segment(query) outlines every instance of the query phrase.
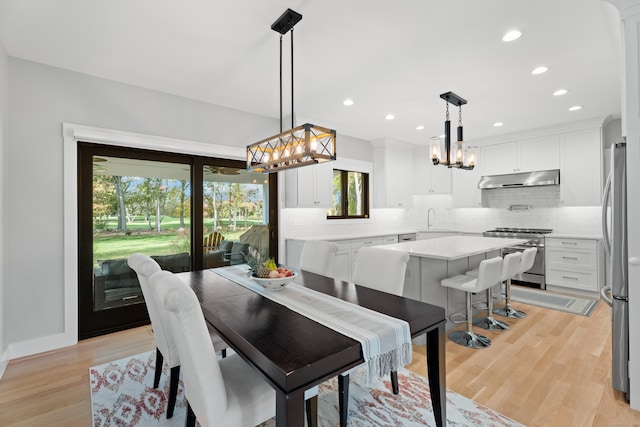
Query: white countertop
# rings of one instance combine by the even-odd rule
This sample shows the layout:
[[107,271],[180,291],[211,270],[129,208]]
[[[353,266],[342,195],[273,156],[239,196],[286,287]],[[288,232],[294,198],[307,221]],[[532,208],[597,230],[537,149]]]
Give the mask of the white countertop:
[[405,252],[412,256],[447,260],[448,261],[480,254],[528,242],[528,239],[514,239],[468,236],[452,236],[446,237],[384,245],[382,248]]
[[558,238],[568,238],[581,239],[600,240],[602,239],[602,235],[590,234],[585,234],[565,233],[549,233],[551,234],[546,234],[545,237]]
[[401,229],[399,230],[391,230],[376,232],[366,232],[347,234],[322,235],[314,236],[302,237],[286,238],[286,240],[299,240],[303,241],[310,240],[324,240],[328,241],[345,240],[364,238],[388,236],[395,235],[417,233],[416,229]]

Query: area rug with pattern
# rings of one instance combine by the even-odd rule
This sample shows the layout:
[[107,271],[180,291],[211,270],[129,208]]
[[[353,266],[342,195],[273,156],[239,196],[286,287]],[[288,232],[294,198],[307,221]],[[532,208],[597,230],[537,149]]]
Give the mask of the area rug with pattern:
[[521,286],[511,286],[511,300],[523,303],[565,312],[585,316],[590,316],[593,311],[599,303],[599,299],[592,298],[573,295],[568,295],[550,292],[545,290],[534,289]]
[[[168,394],[168,370],[165,364],[159,389],[152,389],[156,352],[152,351],[90,368],[90,380],[93,427],[120,426],[185,426],[186,404],[181,381],[179,388],[174,416],[167,421],[165,410]],[[401,394],[393,396],[389,379],[375,381],[368,387],[364,387],[365,379],[364,373],[357,371],[351,374],[349,402],[349,426],[409,426],[435,426],[427,378],[402,369],[398,374]],[[454,392],[447,390],[447,426],[521,426],[523,425]],[[319,390],[318,409],[318,425],[325,427],[339,427],[337,392],[337,379],[322,383]],[[259,427],[270,427],[276,424],[270,419]]]

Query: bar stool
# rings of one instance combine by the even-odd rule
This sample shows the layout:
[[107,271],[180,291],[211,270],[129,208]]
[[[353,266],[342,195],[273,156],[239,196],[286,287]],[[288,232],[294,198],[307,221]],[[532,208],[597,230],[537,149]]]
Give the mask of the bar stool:
[[506,292],[505,303],[504,307],[493,309],[494,313],[505,317],[514,318],[522,318],[526,317],[526,313],[515,309],[510,305],[511,277],[528,271],[533,265],[535,261],[535,257],[537,252],[537,248],[533,247],[525,250],[521,253],[521,258],[516,272],[507,280],[505,292]]
[[466,331],[455,331],[449,334],[449,338],[456,343],[463,346],[476,349],[490,346],[491,342],[487,337],[477,334],[472,331],[472,320],[473,318],[471,300],[471,294],[483,291],[497,284],[500,280],[503,261],[501,257],[496,257],[491,259],[481,261],[478,271],[478,277],[474,278],[466,275],[459,275],[442,280],[440,285],[464,291],[466,293],[465,297],[466,307]]
[[501,277],[501,281],[505,283],[505,305],[502,307],[493,308],[493,313],[504,317],[513,318],[522,318],[526,317],[526,314],[513,308],[510,304],[511,280],[516,274],[520,273],[522,263],[523,251],[505,255],[505,264],[507,264],[507,258],[511,259],[507,265],[504,265]]

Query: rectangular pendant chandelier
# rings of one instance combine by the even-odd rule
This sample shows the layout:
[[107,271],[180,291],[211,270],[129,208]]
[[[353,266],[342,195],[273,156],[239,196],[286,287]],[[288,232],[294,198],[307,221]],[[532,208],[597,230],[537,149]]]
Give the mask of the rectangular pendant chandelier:
[[[253,144],[247,146],[247,170],[252,171],[259,171],[267,173],[329,161],[336,160],[336,131],[323,127],[307,123],[300,126],[294,127],[293,87],[293,27],[302,19],[302,15],[288,8],[272,25],[271,29],[280,34],[280,133]],[[282,35],[291,32],[291,104],[292,130],[282,131]]]
[[335,160],[336,156],[335,148],[336,134],[335,130],[307,123],[247,146],[247,169],[254,171],[270,172],[312,164]]

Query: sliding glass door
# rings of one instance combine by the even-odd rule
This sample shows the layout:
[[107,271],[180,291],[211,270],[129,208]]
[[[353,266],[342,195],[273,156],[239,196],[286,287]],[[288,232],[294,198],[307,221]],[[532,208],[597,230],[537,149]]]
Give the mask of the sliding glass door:
[[85,338],[147,323],[148,317],[144,300],[136,275],[128,266],[127,257],[134,253],[144,253],[155,259],[163,269],[176,272],[227,265],[244,261],[244,255],[251,246],[268,256],[277,254],[276,239],[270,239],[269,224],[277,210],[269,210],[270,186],[278,185],[268,175],[246,172],[243,162],[121,148],[80,142],[78,149],[79,175],[79,338]]
[[255,172],[250,172],[243,168],[231,167],[222,167],[206,164],[203,168],[203,231],[204,235],[203,262],[205,268],[209,268],[232,264],[243,263],[250,247],[261,253],[264,258],[269,257],[269,179],[268,175]]

